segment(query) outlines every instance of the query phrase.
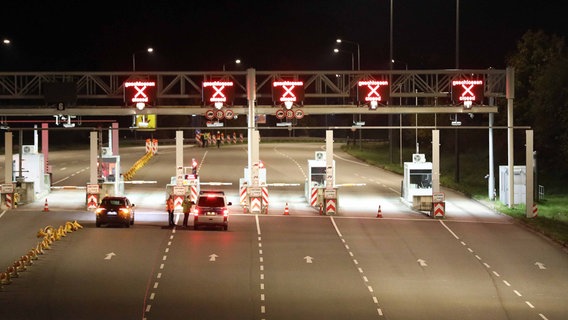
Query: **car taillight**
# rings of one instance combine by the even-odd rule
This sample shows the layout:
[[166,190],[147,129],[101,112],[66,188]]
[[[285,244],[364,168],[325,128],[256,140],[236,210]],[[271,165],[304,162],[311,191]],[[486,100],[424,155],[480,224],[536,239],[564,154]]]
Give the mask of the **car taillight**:
[[200,215],[199,214],[199,209],[195,208],[193,211],[193,215],[196,216]]
[[129,213],[129,209],[127,208],[120,208],[119,210],[120,214],[125,215],[127,215]]
[[225,208],[222,212],[223,212],[223,216],[227,217],[229,213],[229,210]]

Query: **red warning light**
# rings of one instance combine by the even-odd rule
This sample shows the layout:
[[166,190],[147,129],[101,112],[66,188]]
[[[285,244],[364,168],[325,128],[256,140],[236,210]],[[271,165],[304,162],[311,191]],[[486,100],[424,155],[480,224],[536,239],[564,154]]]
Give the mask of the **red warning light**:
[[363,81],[358,81],[358,92],[360,101],[369,102],[385,102],[389,100],[390,94],[390,89],[389,82],[385,80],[365,80]]
[[202,84],[203,101],[207,103],[221,103],[229,105],[232,104],[234,93],[234,83],[231,81],[204,81]]
[[154,94],[154,89],[156,85],[156,81],[127,81],[124,83],[125,97],[127,97],[129,102],[136,103],[143,103],[148,104],[153,100]]
[[304,85],[303,81],[274,81],[272,87],[273,101],[277,103],[289,102],[298,103],[304,100]]
[[481,102],[484,96],[483,80],[462,79],[464,80],[456,80],[452,81],[452,98],[454,103],[473,102]]

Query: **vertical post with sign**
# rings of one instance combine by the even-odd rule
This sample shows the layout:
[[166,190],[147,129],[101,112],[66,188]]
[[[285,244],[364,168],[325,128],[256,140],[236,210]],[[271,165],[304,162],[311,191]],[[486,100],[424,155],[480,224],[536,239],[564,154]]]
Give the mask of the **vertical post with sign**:
[[333,130],[326,130],[326,177],[324,193],[324,211],[326,215],[332,215],[337,213],[338,207],[338,200],[337,189],[335,186],[335,172],[333,156]]

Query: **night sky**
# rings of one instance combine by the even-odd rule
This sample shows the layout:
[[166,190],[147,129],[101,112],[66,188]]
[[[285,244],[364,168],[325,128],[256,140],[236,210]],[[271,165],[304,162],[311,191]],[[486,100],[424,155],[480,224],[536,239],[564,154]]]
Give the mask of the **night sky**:
[[[389,50],[390,0],[312,0],[264,1],[252,0],[230,1],[226,0],[102,1],[13,1],[4,1],[1,7],[0,36],[11,39],[11,45],[1,47],[0,71],[131,71],[132,55],[136,51],[136,65],[138,71],[194,71],[221,70],[224,64],[227,70],[242,70],[251,67],[261,70],[351,70],[351,52],[356,58],[357,46],[345,43],[339,48],[346,51],[336,54],[332,52],[337,37],[360,44],[362,70],[388,69]],[[506,56],[512,52],[523,33],[530,29],[539,30],[564,37],[568,36],[568,1],[504,0],[460,0],[460,68],[504,68]],[[425,69],[455,68],[456,0],[394,0],[393,57],[399,61],[394,68]],[[156,52],[150,56],[142,50],[151,45]],[[237,67],[233,62],[236,57],[242,59],[243,64]]]

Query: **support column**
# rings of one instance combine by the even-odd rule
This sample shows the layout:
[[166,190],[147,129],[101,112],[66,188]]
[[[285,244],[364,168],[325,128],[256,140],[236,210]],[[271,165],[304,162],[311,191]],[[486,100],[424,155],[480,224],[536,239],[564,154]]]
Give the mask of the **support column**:
[[432,192],[435,193],[440,192],[440,155],[439,130],[432,130]]
[[526,130],[526,218],[533,218],[534,192],[534,172],[533,168],[534,164],[533,159],[533,130]]
[[98,148],[98,132],[96,131],[91,131],[90,134],[90,184],[98,184],[98,168],[97,164]]
[[41,138],[42,136],[41,145],[41,152],[44,156],[44,172],[49,174],[51,171],[49,168],[49,140],[48,123],[42,123],[41,126],[42,130],[41,131]]
[[8,131],[9,132],[5,132],[5,169],[4,167],[5,171],[4,173],[5,177],[4,179],[5,183],[9,183],[13,181],[13,133]]
[[[247,71],[246,87],[247,91],[248,109],[247,143],[248,151],[248,161],[247,166],[249,169],[249,177],[246,177],[251,184],[252,182],[252,165],[253,161],[252,157],[253,151],[253,131],[255,127],[255,111],[256,89],[256,77],[254,68],[248,68]],[[255,160],[258,161],[258,158]]]
[[176,170],[175,175],[177,176],[178,175],[177,168],[183,168],[183,160],[184,162],[183,155],[183,142],[184,138],[183,131],[179,130],[180,131],[176,131]]
[[509,204],[509,208],[512,208],[514,205],[514,129],[513,108],[514,94],[515,96],[514,87],[514,77],[515,69],[510,67],[506,69],[506,87],[507,109],[507,122],[508,144],[508,165],[509,179],[508,183],[509,187],[508,194]]
[[111,129],[112,137],[111,142],[112,144],[108,147],[111,147],[112,153],[114,155],[119,155],[119,138],[120,140],[119,131],[119,123],[117,122],[113,122],[112,125],[112,131]]

